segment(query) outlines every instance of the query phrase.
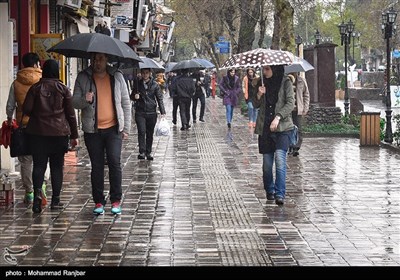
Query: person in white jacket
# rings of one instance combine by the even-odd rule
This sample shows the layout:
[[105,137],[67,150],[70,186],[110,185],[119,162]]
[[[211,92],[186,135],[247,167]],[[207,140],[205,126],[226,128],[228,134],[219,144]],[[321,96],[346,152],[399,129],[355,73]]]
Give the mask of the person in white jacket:
[[302,134],[303,116],[307,115],[309,109],[310,95],[308,87],[306,80],[296,73],[291,73],[288,77],[292,80],[294,93],[295,93],[295,106],[292,112],[292,116],[293,122],[298,128],[299,138],[297,145],[290,147],[289,154],[292,154],[294,156],[299,156],[299,150],[301,147],[303,139]]

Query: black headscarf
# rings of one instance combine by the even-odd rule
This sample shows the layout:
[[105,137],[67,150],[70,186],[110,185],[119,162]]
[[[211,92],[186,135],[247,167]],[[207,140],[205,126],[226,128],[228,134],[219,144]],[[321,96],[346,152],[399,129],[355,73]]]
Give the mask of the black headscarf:
[[278,96],[281,86],[284,74],[284,66],[282,65],[273,65],[275,66],[271,66],[272,73],[273,73],[272,77],[268,78],[264,78],[264,83],[266,87],[266,96],[270,104],[275,104],[278,100]]
[[59,79],[59,66],[57,61],[52,59],[47,59],[49,60],[46,60],[43,66],[42,73],[42,77],[45,78],[52,78]]

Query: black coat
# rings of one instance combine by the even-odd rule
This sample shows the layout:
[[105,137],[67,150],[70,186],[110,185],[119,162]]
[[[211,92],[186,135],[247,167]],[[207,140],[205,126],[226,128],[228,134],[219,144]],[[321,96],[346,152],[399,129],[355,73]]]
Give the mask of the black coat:
[[132,98],[137,91],[140,96],[138,100],[133,99],[135,102],[135,108],[136,114],[157,114],[157,103],[159,107],[161,114],[164,115],[166,114],[165,109],[163,102],[163,95],[157,82],[152,78],[145,86],[143,80],[139,80],[137,84],[137,88],[134,88],[132,95]]

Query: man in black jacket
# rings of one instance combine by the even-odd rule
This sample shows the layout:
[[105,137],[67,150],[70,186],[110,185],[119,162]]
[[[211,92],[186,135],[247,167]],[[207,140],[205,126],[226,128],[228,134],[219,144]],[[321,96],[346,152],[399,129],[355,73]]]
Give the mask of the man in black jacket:
[[190,126],[189,124],[190,118],[190,109],[191,101],[195,91],[195,83],[192,78],[188,76],[188,70],[182,70],[182,75],[178,77],[176,81],[172,86],[173,90],[178,97],[179,107],[182,125],[181,130],[188,130]]
[[131,99],[135,101],[135,116],[138,132],[139,152],[138,159],[142,159],[153,160],[153,156],[151,156],[153,140],[154,130],[157,120],[157,105],[158,105],[163,118],[166,114],[163,102],[163,95],[158,84],[151,76],[151,69],[141,69],[141,78],[135,86],[138,87],[133,89],[133,93]]

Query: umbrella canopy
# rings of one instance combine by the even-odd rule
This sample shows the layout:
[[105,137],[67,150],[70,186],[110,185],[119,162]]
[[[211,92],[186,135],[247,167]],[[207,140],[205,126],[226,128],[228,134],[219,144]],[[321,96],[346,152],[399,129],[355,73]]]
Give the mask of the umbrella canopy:
[[199,58],[193,58],[192,60],[197,62],[203,66],[205,67],[203,68],[215,68],[215,65],[209,61],[205,59]]
[[290,65],[284,67],[285,69],[285,73],[304,72],[306,72],[314,69],[314,67],[307,61],[305,59],[299,58],[296,57],[296,60]]
[[171,72],[172,71],[177,71],[186,69],[187,70],[200,70],[206,68],[197,62],[192,60],[184,60],[179,62],[172,68]]
[[165,73],[171,72],[172,68],[178,63],[176,62],[170,62],[166,65],[165,69]]
[[98,33],[81,33],[69,37],[50,48],[46,52],[53,52],[61,54],[67,57],[90,58],[92,53],[104,53],[110,55],[111,61],[116,61],[123,62],[132,60],[141,62],[141,60],[134,50],[122,41],[104,34]]
[[221,69],[234,68],[242,68],[257,67],[269,65],[287,65],[292,64],[295,59],[293,54],[289,52],[280,50],[275,50],[258,48],[253,50],[237,54],[230,57],[221,67]]
[[145,57],[140,57],[140,59],[144,62],[139,62],[139,68],[142,69],[148,68],[151,69],[155,70],[157,72],[161,72],[165,71],[165,68],[158,62],[153,59]]
[[165,70],[163,66],[158,62],[153,59],[146,57],[144,57],[140,56],[139,58],[144,62],[139,62],[138,66],[136,62],[136,61],[127,62],[123,63],[122,64],[119,68],[124,74],[131,74],[133,73],[133,69],[146,69],[146,68],[150,69],[155,73],[164,72]]

